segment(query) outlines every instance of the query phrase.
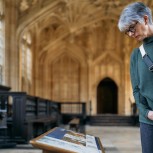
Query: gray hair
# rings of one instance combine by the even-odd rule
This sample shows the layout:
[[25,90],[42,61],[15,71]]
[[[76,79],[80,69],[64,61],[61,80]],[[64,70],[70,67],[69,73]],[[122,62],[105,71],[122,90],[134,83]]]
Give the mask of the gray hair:
[[124,31],[132,24],[133,24],[133,22],[137,21],[141,23],[143,22],[143,19],[144,15],[147,15],[149,19],[149,24],[152,24],[153,23],[152,20],[152,13],[149,7],[145,6],[142,2],[137,2],[130,4],[124,8],[124,9],[121,14],[118,24],[118,26],[119,30],[123,32]]

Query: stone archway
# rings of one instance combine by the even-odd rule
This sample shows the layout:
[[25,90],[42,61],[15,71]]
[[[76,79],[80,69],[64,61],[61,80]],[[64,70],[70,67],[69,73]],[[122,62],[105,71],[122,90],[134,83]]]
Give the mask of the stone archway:
[[117,108],[118,102],[117,103],[118,99],[118,88],[116,84],[113,80],[109,78],[106,78],[102,80],[99,84],[97,88],[97,114],[117,114],[118,112]]

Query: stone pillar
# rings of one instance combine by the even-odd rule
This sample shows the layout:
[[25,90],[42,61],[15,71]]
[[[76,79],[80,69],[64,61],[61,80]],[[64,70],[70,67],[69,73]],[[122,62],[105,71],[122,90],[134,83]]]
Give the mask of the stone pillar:
[[34,62],[34,95],[36,96],[40,96],[40,84],[39,86],[40,82],[40,77],[39,77],[40,75],[39,74],[40,64],[39,51],[40,53],[39,49],[40,45],[39,44],[40,40],[38,39],[42,38],[40,36],[40,31],[38,25],[39,24],[35,24],[35,29],[36,33],[35,38],[35,49],[33,54],[34,56],[33,55],[34,59],[33,58]]
[[93,106],[94,104],[93,105],[94,102],[92,98],[92,79],[93,81],[92,76],[93,76],[92,73],[92,57],[89,57],[88,62],[88,97],[87,112],[89,112],[91,115],[93,112]]
[[131,111],[130,103],[129,98],[130,100],[130,90],[131,92],[130,85],[131,87],[130,80],[130,46],[129,48],[130,44],[129,39],[125,39],[125,43],[124,45],[125,47],[123,51],[124,51],[124,71],[125,87],[125,107],[124,105],[125,109],[124,107],[125,111],[125,115],[130,115]]
[[8,14],[5,17],[5,28],[6,36],[5,34],[6,40],[6,50],[5,48],[6,54],[6,84],[10,86],[11,87],[13,91],[17,91],[19,88],[19,51],[17,47],[16,29],[17,25],[17,16],[16,9],[17,7],[15,2],[13,1],[15,0],[9,1],[11,0],[5,0],[5,14]]

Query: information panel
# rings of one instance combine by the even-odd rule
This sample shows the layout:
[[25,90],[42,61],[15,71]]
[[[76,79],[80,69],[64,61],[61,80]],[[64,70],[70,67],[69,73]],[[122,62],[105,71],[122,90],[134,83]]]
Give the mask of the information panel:
[[48,150],[52,151],[53,150],[55,151],[60,150],[57,152],[61,153],[60,152],[85,153],[104,153],[104,150],[101,143],[99,138],[91,135],[86,135],[69,130],[67,130],[63,128],[57,127],[38,137],[30,141],[30,143],[34,146],[39,148]]

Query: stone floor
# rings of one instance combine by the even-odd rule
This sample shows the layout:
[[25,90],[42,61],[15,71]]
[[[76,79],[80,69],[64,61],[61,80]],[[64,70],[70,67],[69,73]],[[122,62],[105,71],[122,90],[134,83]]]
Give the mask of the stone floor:
[[[140,143],[139,128],[137,127],[123,127],[105,126],[86,126],[86,133],[89,134],[96,136],[100,138],[104,148],[105,148],[105,153],[141,153]],[[30,145],[17,145],[17,147],[16,148],[8,149],[0,149],[0,153],[42,153],[42,151],[38,149],[34,148]]]
[[87,127],[87,132],[99,137],[100,137],[102,143],[106,153],[141,153],[141,148],[139,132],[139,128],[137,127],[106,127],[102,126],[104,127]]

